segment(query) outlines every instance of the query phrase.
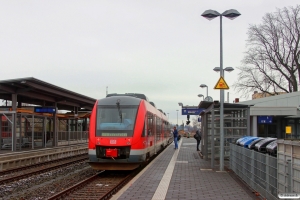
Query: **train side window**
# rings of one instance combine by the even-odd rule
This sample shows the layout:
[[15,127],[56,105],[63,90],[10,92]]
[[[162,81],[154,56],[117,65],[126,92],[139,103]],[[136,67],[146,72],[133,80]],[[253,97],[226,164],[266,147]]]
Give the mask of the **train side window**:
[[147,132],[148,136],[152,136],[153,134],[153,129],[154,131],[153,126],[153,119],[154,117],[152,113],[148,112],[147,115],[147,128],[148,128]]
[[147,134],[147,130],[146,132],[145,128],[147,124],[146,123],[146,118],[145,120],[142,132],[142,137],[145,137]]

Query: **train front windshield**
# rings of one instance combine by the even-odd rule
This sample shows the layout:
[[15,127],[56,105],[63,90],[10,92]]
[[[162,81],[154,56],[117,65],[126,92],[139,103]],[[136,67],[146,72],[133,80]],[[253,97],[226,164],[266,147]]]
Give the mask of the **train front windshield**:
[[118,108],[117,106],[108,107],[98,106],[97,113],[97,121],[96,128],[97,126],[96,136],[119,137],[129,137],[133,135],[133,130],[135,122],[138,107],[136,106],[126,106]]

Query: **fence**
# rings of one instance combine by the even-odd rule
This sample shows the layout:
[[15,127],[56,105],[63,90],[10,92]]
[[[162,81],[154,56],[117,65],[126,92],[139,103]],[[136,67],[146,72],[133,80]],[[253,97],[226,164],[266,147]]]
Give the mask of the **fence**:
[[58,134],[58,144],[61,145],[65,145],[77,143],[84,143],[88,142],[88,131],[73,131],[69,132],[67,131],[59,131]]
[[274,199],[278,199],[277,197],[278,193],[277,188],[277,158],[275,157],[242,147],[235,144],[230,144],[230,168],[244,181],[255,191],[259,192],[261,196],[269,200]]
[[[50,134],[48,133],[43,137],[41,132],[37,133],[35,131],[35,134],[33,140],[33,142],[31,137],[24,137],[20,138],[20,137],[16,138],[16,142],[17,140],[16,146],[17,150],[26,150],[36,148],[49,147],[53,147],[53,139],[50,137],[53,136],[53,133]],[[58,146],[74,144],[87,143],[88,141],[88,131],[59,131],[58,134]],[[0,141],[0,150],[11,150],[12,148],[12,139],[11,137],[7,137],[5,138],[1,138]],[[43,138],[47,138],[48,135],[50,139],[43,140]]]
[[300,193],[300,141],[298,140],[284,140],[282,139],[277,141],[278,157],[278,192],[281,193]]

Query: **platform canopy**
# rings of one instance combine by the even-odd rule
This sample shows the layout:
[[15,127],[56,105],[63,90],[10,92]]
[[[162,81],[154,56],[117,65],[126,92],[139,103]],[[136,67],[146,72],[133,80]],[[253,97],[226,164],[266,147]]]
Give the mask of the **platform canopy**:
[[[49,106],[54,106],[56,102],[58,110],[69,110],[73,111],[74,107],[88,111],[92,110],[94,104],[96,99],[80,94],[40,80],[33,77],[29,77],[25,78],[14,79],[4,80],[0,80],[0,99],[12,101],[12,94],[17,94],[17,103],[24,103],[32,105]],[[77,83],[80,84],[80,82]]]

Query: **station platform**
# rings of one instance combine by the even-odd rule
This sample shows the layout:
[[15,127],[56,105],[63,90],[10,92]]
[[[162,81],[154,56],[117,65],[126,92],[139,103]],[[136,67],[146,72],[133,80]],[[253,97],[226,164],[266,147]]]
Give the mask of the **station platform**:
[[47,148],[42,148],[29,150],[28,148],[27,152],[24,148],[24,151],[13,152],[5,150],[0,152],[0,172],[2,171],[20,167],[28,166],[34,164],[60,159],[74,156],[79,155],[87,155],[88,153],[87,143],[82,143],[84,144],[79,144],[64,146],[55,147]]
[[247,200],[259,199],[250,189],[247,185],[240,180],[232,171],[227,169],[225,165],[225,171],[220,172],[219,167],[211,170],[211,162],[202,159],[196,149],[196,140],[193,138],[188,138],[182,137],[178,143],[179,147],[176,151],[174,148],[174,142],[170,145],[154,160],[121,190],[110,198],[113,200],[135,200],[139,199],[148,200],[168,200],[181,199],[214,200],[218,199],[235,200],[233,199],[240,200],[240,199]]

